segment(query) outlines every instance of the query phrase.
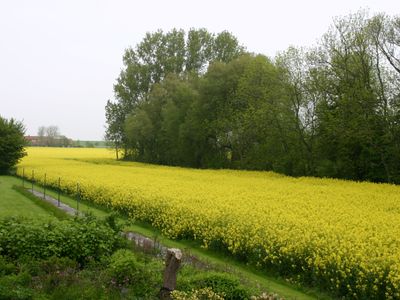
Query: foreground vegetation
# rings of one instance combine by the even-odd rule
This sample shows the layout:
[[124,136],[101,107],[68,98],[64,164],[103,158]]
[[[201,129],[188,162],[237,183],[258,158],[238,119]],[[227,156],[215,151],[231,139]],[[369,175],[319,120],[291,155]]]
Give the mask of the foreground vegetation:
[[[22,201],[25,205],[18,207],[11,207],[8,211],[9,217],[0,218],[0,299],[156,299],[161,286],[164,266],[158,252],[153,248],[138,248],[121,237],[120,232],[124,223],[114,215],[108,215],[96,208],[91,208],[94,214],[104,216],[99,219],[90,214],[83,218],[74,218],[60,211],[57,216],[62,222],[53,217],[55,207],[46,206],[46,202],[29,194],[23,188],[10,185],[20,183],[16,178],[1,176],[0,192],[4,194],[10,191],[18,192],[2,201],[5,206],[14,202]],[[253,294],[259,294],[260,290],[246,279],[246,286],[242,284],[240,277],[216,271],[212,265],[201,263],[186,255],[178,276],[178,291],[174,294],[173,299],[197,299],[192,295],[205,295],[211,299],[247,299]],[[24,210],[28,211],[33,209],[34,213],[26,217],[11,217]],[[43,208],[41,215],[34,210],[36,204]]]
[[189,238],[203,242],[204,247],[226,251],[242,260],[269,270],[274,270],[294,281],[310,284],[327,290],[336,295],[358,298],[398,298],[400,286],[400,262],[399,255],[400,239],[399,207],[400,187],[383,184],[359,183],[325,179],[305,178],[292,178],[270,173],[261,172],[197,170],[165,167],[116,161],[108,157],[113,154],[104,149],[50,149],[30,148],[20,167],[25,169],[25,174],[31,174],[30,170],[35,169],[35,180],[42,182],[47,172],[47,183],[55,187],[60,176],[63,191],[74,193],[79,181],[82,197],[128,214],[133,218],[151,223],[168,237],[177,238]]
[[[45,222],[36,220],[9,218],[0,220],[0,299],[7,299],[156,299],[162,283],[162,275],[164,267],[160,259],[136,249],[121,237],[118,227],[109,226],[115,223],[108,218],[108,223],[91,217],[87,217],[83,219],[73,219],[62,221]],[[209,293],[219,295],[221,299],[248,299],[255,290],[247,288],[241,284],[237,277],[213,271],[204,272],[189,265],[184,265],[178,277],[178,287],[180,291],[177,295],[187,295],[178,299],[187,299],[194,289],[200,294],[204,288],[209,288]]]

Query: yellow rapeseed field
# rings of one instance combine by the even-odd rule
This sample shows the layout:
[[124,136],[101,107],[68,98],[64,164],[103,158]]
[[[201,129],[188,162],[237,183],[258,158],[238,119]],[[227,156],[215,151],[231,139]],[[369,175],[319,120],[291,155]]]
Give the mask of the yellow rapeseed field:
[[126,212],[136,219],[146,221],[161,229],[164,234],[173,238],[191,238],[202,241],[205,247],[226,248],[232,253],[264,268],[273,269],[296,280],[308,282],[339,294],[360,299],[373,298],[400,299],[400,186],[384,184],[359,183],[339,180],[308,178],[292,178],[269,172],[259,172],[224,170],[202,170],[157,166],[139,163],[115,161],[113,151],[105,149],[28,148],[28,155],[19,166],[20,175],[23,167],[28,178],[34,168],[36,180],[42,181],[46,172],[48,184],[55,186],[59,176],[63,190],[73,193],[79,181],[83,197],[91,201],[107,205]]

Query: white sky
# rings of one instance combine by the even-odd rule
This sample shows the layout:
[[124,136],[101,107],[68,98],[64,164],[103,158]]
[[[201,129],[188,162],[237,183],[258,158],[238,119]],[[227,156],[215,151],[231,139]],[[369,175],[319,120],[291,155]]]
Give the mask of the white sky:
[[393,15],[400,14],[400,0],[338,0],[334,1],[314,0],[291,1],[287,0],[262,1],[208,0],[199,1],[169,0],[160,1],[148,0],[137,1],[113,0],[106,1],[84,0],[38,0],[32,1],[0,0],[0,115],[7,118],[13,117],[24,122],[28,134],[35,135],[39,126],[58,125],[62,134],[74,139],[87,140],[99,140],[103,138],[105,123],[104,109],[107,99],[113,99],[113,85],[122,67],[122,56],[125,49],[141,41],[146,32],[161,29],[167,31],[175,27],[184,29],[204,27],[215,33],[225,30],[232,32],[249,51],[274,56],[277,51],[285,50],[289,45],[302,46],[312,46],[325,33],[335,16],[343,16],[363,8],[368,8],[370,13],[383,12]]

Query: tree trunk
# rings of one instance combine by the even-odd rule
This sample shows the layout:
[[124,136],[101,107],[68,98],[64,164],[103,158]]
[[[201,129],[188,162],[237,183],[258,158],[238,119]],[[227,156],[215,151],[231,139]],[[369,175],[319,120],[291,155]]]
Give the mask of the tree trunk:
[[162,300],[170,299],[170,293],[174,290],[176,286],[176,282],[177,272],[180,266],[181,261],[182,257],[182,253],[181,250],[175,248],[171,248],[167,250],[166,261],[166,266],[164,272],[163,281],[163,285],[160,291],[159,295]]

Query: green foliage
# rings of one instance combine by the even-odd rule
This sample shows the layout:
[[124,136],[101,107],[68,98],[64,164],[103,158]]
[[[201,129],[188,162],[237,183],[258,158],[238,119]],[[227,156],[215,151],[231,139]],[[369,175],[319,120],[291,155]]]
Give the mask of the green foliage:
[[26,155],[24,148],[26,142],[24,137],[25,129],[23,124],[13,119],[8,120],[3,118],[0,115],[0,174],[4,174],[9,172],[19,161],[23,157]]
[[251,295],[250,291],[241,284],[238,278],[228,274],[211,271],[206,273],[198,273],[193,276],[180,281],[178,284],[177,289],[181,291],[188,292],[194,289],[201,288],[211,288],[213,292],[214,292],[220,295],[223,295],[224,299],[230,299],[234,300],[245,299],[249,299]]
[[[0,299],[137,299],[151,299],[155,298],[161,287],[164,265],[160,259],[124,248],[126,244],[120,242],[121,236],[119,232],[114,230],[120,227],[114,223],[112,215],[107,221],[100,221],[91,216],[82,220],[55,221],[50,223],[33,221],[26,219],[12,219],[0,220]],[[213,272],[205,272],[197,270],[192,267],[186,267],[186,273],[181,273],[178,277],[178,285],[183,292],[177,294],[182,299],[224,299],[217,295],[225,295],[226,299],[246,299],[250,298],[250,292],[242,286],[237,278],[231,275]],[[71,246],[74,242],[79,248]]]
[[223,296],[213,292],[214,291],[210,288],[201,288],[203,289],[195,290],[190,291],[192,292],[173,291],[171,294],[171,298],[174,300],[224,300]]
[[13,273],[16,271],[16,267],[11,263],[6,260],[3,256],[0,256],[0,276],[8,275]]
[[[187,34],[182,30],[173,29],[169,32],[165,33],[160,30],[153,33],[147,33],[144,39],[134,48],[127,49],[123,57],[124,67],[114,87],[117,103],[108,101],[106,107],[106,118],[107,124],[106,139],[114,143],[118,153],[118,148],[122,147],[127,151],[127,143],[131,143],[125,131],[125,122],[130,113],[136,113],[136,109],[139,104],[146,102],[154,85],[161,82],[170,75],[181,77],[199,76],[205,70],[208,64],[214,61],[227,62],[239,56],[244,50],[233,35],[228,32],[222,32],[216,35],[209,33],[204,29],[191,29]],[[138,118],[146,123],[146,114],[138,112]],[[149,129],[145,129],[141,134],[147,134]]]
[[28,273],[11,274],[6,276],[0,277],[0,299],[16,299],[20,300],[25,299],[32,299],[33,292],[27,285],[31,282],[31,277]]
[[115,252],[111,257],[109,267],[109,274],[113,283],[120,286],[127,285],[131,284],[137,281],[138,277],[141,277],[141,274],[143,267],[141,264],[139,264],[134,254],[130,250],[122,249]]
[[104,220],[104,221],[114,232],[118,234],[118,233],[122,232],[122,230],[125,224],[119,219],[119,214],[115,212],[111,212],[110,214],[107,214]]
[[400,183],[400,90],[398,84],[400,77],[399,54],[399,18],[380,15],[369,18],[364,11],[335,20],[333,26],[322,38],[318,48],[308,50],[291,48],[271,59],[262,55],[246,54],[232,35],[226,31],[214,36],[203,29],[189,31],[186,39],[183,31],[174,30],[165,34],[160,31],[149,35],[134,49],[127,50],[124,56],[124,68],[115,86],[116,103],[108,102],[106,110],[109,137],[119,147],[124,148],[124,158],[146,162],[203,168],[230,168],[270,170],[294,176],[311,176],[332,177],[379,182]]
[[112,287],[120,289],[127,289],[135,295],[137,296],[148,297],[151,295],[156,295],[157,288],[159,289],[161,280],[162,268],[161,264],[145,259],[141,259],[138,255],[127,249],[120,249],[113,254],[110,259],[107,270],[108,281]]
[[9,218],[0,221],[0,255],[5,255],[17,259],[24,256],[28,256],[36,258],[45,258],[53,256],[64,257],[68,257],[77,261],[82,264],[87,263],[92,260],[98,260],[105,256],[109,255],[118,247],[122,244],[122,237],[107,226],[95,220],[88,221],[78,219],[70,221],[48,222],[46,223],[21,219]]
[[[106,221],[100,221],[89,215],[89,218],[64,221],[57,221],[50,223],[11,218],[0,221],[0,287],[0,299],[114,299],[140,297],[146,299],[157,293],[161,281],[162,267],[161,263],[136,255],[132,251],[120,248],[126,246],[126,240],[122,238],[119,231],[115,231],[118,227],[111,217]],[[114,229],[110,227],[109,222],[113,225]]]

